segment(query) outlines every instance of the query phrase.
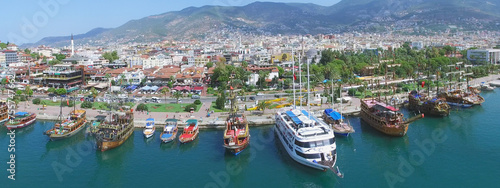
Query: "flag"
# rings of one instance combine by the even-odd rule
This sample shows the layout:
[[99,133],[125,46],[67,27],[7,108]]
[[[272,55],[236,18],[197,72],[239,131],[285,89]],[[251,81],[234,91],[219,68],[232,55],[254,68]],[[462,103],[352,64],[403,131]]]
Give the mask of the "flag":
[[460,69],[458,68],[460,67],[456,67],[456,70]]
[[297,78],[295,74],[293,76],[295,81],[296,79],[297,81]]
[[69,107],[69,99],[67,99],[67,104]]
[[422,81],[421,87],[423,88],[425,84],[425,81]]
[[6,76],[6,83],[9,83],[9,78],[10,77]]
[[233,90],[233,88],[234,87],[230,86],[230,89]]

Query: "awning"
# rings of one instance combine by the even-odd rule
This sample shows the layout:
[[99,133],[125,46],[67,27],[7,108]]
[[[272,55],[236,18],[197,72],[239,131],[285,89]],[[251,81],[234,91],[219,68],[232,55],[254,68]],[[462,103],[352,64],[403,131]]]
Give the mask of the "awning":
[[160,87],[156,86],[153,86],[151,87],[150,88],[151,91],[155,91]]
[[194,87],[194,89],[192,90],[198,91],[202,91],[203,89],[203,87]]
[[67,84],[68,85],[72,85],[82,82],[82,80],[78,80]]
[[146,91],[146,90],[150,90],[151,87],[147,86],[145,86],[141,88],[141,90]]
[[67,91],[67,92],[71,92],[79,89],[79,87],[72,87],[73,88],[69,88]]
[[15,116],[23,116],[28,114],[28,112],[19,112],[15,113]]

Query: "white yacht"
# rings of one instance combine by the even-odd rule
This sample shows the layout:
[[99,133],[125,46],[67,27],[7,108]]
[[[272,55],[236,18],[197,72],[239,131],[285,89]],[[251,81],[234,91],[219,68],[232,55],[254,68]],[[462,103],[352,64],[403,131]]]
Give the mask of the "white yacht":
[[291,158],[302,164],[316,169],[323,170],[330,169],[339,175],[338,169],[333,169],[336,162],[336,145],[334,133],[327,124],[311,115],[308,114],[307,111],[292,107],[288,107],[278,111],[275,116],[276,123],[275,127],[275,131],[278,136],[280,141]]

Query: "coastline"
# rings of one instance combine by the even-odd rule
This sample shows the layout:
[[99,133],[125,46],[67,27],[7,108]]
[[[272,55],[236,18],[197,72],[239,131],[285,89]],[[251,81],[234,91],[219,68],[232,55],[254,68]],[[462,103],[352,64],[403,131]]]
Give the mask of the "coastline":
[[[162,128],[165,124],[164,120],[166,120],[170,115],[170,118],[174,117],[178,117],[180,128],[184,127],[186,119],[198,119],[200,128],[203,129],[225,129],[225,120],[228,114],[227,112],[219,112],[213,113],[211,117],[205,117],[205,113],[203,109],[210,108],[209,104],[204,103],[198,112],[191,113],[185,112],[178,113],[156,112],[146,113],[134,111],[134,126],[137,128],[143,128],[146,123],[146,119],[151,118],[155,118],[155,124],[157,128]],[[270,125],[274,124],[274,119],[272,118],[277,109],[269,109],[260,115],[256,115],[249,111],[245,111],[244,113],[247,117],[249,125],[253,127]],[[52,107],[46,107],[47,109],[42,111],[36,110],[37,115],[37,119],[53,121],[57,121],[59,114],[50,112],[59,112],[59,107],[50,106]],[[359,107],[360,99],[353,97],[353,101],[349,104],[342,105],[342,113],[346,116],[355,116],[359,115],[360,109]],[[500,75],[490,75],[490,76],[478,78],[471,81],[470,85],[478,85],[482,82],[491,82],[499,79]],[[320,112],[327,108],[340,109],[339,104],[323,104],[325,105],[311,107],[312,111]],[[41,105],[26,104],[28,105],[19,105],[18,111],[26,111],[33,112],[36,108],[40,109]],[[101,114],[100,110],[85,109],[87,112],[87,118],[89,121],[96,120],[96,116]],[[404,101],[406,94],[400,94],[400,98]]]

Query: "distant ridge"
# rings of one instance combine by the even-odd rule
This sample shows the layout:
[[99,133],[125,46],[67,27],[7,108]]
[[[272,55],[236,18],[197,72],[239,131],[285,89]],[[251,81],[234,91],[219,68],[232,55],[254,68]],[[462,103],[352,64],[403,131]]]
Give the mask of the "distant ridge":
[[[174,11],[130,21],[116,28],[110,29],[97,28],[82,35],[75,35],[75,40],[80,40],[79,44],[103,44],[114,43],[147,42],[169,39],[180,39],[201,38],[213,33],[223,31],[262,34],[325,34],[358,31],[356,32],[398,32],[410,34],[428,34],[450,30],[450,25],[456,26],[456,30],[468,31],[485,30],[500,30],[500,0],[406,0],[343,0],[333,6],[322,6],[309,3],[286,3],[256,2],[243,6],[215,6],[189,7],[179,11]],[[67,45],[68,37],[47,37],[31,45]]]

